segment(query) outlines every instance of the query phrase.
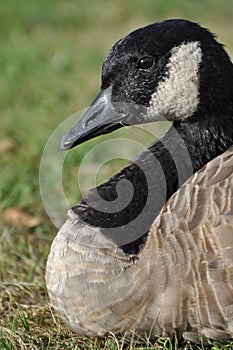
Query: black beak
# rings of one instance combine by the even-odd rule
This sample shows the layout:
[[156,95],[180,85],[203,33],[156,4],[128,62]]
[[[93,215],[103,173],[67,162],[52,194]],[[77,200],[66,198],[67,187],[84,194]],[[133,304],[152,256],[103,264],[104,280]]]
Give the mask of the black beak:
[[79,144],[80,144],[99,135],[109,133],[124,126],[142,123],[142,114],[145,114],[145,107],[131,104],[121,103],[111,103],[112,91],[112,87],[110,86],[100,92],[89,108],[78,123],[66,134],[62,136],[59,142],[59,150],[67,150],[72,148]]

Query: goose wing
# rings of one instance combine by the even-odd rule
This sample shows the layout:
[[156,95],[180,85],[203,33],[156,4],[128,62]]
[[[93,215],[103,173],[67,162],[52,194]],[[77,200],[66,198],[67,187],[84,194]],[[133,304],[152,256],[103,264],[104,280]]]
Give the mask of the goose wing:
[[159,259],[163,273],[159,286],[150,288],[158,289],[154,294],[154,303],[151,309],[153,314],[157,314],[157,321],[164,335],[170,335],[174,330],[182,332],[184,338],[199,342],[199,336],[217,339],[233,338],[233,147],[209,163],[184,184],[169,200],[152,226],[146,246],[142,252],[140,260],[144,260],[156,270],[159,264],[147,259],[152,253],[151,249],[152,243],[156,242]]

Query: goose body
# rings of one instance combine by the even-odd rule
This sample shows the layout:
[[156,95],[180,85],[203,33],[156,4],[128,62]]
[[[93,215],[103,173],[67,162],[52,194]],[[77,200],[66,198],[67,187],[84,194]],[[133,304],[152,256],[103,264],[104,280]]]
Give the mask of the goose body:
[[[181,20],[167,20],[136,30],[115,44],[108,54],[103,66],[101,92],[78,124],[60,140],[60,149],[68,149],[91,138],[127,125],[156,121],[162,117],[173,121],[173,126],[162,138],[140,154],[126,167],[107,182],[90,191],[81,203],[69,210],[67,220],[52,243],[46,270],[46,283],[51,303],[70,329],[79,334],[91,335],[103,335],[109,332],[118,333],[130,330],[145,331],[149,334],[183,338],[197,343],[213,339],[224,340],[233,338],[233,146],[233,69],[231,61],[222,47],[209,31],[192,22]],[[129,180],[134,189],[132,201],[123,208],[109,212],[100,209],[101,200],[111,204],[117,197],[117,187],[120,183],[125,194],[127,183],[121,180]]]

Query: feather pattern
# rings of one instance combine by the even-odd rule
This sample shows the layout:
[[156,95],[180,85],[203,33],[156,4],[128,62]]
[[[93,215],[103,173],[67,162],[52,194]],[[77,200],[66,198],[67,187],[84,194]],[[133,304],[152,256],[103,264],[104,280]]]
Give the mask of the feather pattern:
[[52,304],[74,331],[82,334],[95,335],[102,335],[109,331],[117,333],[129,329],[152,332],[164,336],[182,335],[185,339],[199,342],[201,337],[224,339],[233,337],[233,171],[233,146],[222,155],[214,159],[184,184],[169,200],[151,227],[146,244],[138,255],[126,255],[114,242],[102,235],[99,229],[81,224],[72,211],[69,218],[58,234],[53,243],[48,261],[46,278]]

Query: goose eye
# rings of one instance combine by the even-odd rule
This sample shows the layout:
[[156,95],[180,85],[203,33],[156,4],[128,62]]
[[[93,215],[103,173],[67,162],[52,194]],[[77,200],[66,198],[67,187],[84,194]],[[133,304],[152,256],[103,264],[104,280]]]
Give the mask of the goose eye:
[[146,69],[150,68],[153,64],[153,58],[148,56],[144,56],[146,57],[142,57],[138,62],[138,68],[141,69]]

